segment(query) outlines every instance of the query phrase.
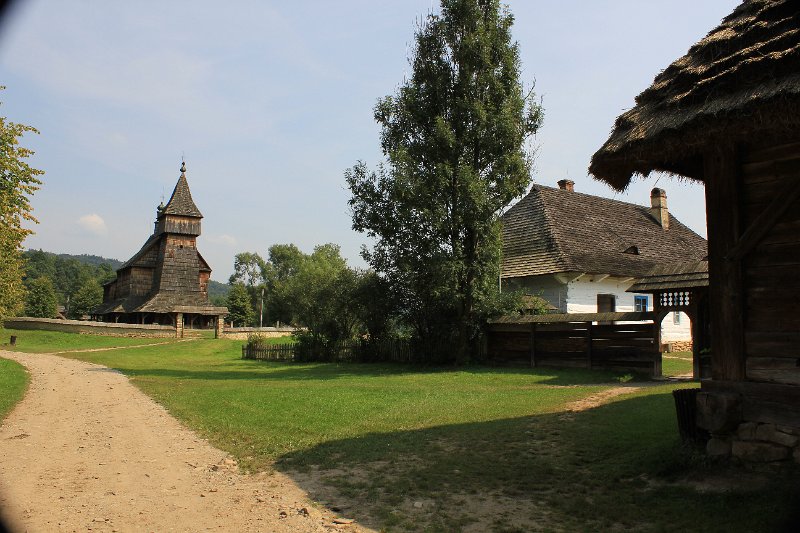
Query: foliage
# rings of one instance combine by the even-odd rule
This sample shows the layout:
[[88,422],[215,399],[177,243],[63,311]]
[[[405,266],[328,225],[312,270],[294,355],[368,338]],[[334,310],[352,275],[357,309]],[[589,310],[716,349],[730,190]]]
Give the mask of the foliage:
[[374,114],[382,128],[381,145],[388,164],[371,173],[362,162],[346,171],[354,229],[365,232],[376,241],[372,250],[364,250],[364,257],[378,273],[391,283],[391,296],[421,340],[447,339],[458,362],[477,352],[480,327],[479,310],[496,290],[500,248],[499,211],[525,192],[530,182],[530,154],[524,148],[526,140],[540,128],[542,108],[524,94],[519,78],[519,51],[511,39],[512,14],[496,0],[442,0],[442,13],[429,15],[417,32],[411,63],[413,73],[394,95],[379,101]]
[[27,132],[39,133],[35,128],[11,122],[4,117],[0,117],[0,323],[7,316],[15,315],[21,309],[24,295],[23,280],[23,263],[20,255],[22,243],[31,230],[23,227],[24,222],[37,222],[31,214],[30,196],[38,189],[41,182],[37,177],[44,172],[28,165],[26,159],[33,155],[33,151],[19,145],[20,139]]
[[209,280],[208,285],[208,295],[210,300],[221,306],[225,306],[225,299],[226,299],[231,287],[227,283],[223,283],[213,280]]
[[56,318],[58,311],[58,307],[56,295],[52,282],[49,278],[42,276],[29,282],[25,303],[25,315],[30,317],[47,318]]
[[254,314],[249,294],[247,289],[243,283],[235,282],[232,286],[227,298],[226,305],[228,309],[227,321],[232,322],[234,326],[238,327],[247,326],[253,323]]
[[247,336],[247,346],[253,348],[263,348],[272,343],[270,343],[268,338],[264,336],[259,334],[254,334],[252,333]]
[[[58,304],[66,307],[68,317],[79,317],[83,314],[90,314],[86,307],[81,310],[73,309],[76,296],[82,288],[91,285],[95,293],[101,285],[116,278],[114,269],[122,265],[119,261],[96,256],[84,254],[80,255],[56,254],[40,250],[29,250],[22,253],[25,261],[25,283],[28,287],[32,281],[40,277],[46,277],[51,280],[56,292]],[[100,300],[98,304],[102,302],[102,288],[100,288]]]
[[[249,297],[251,309],[263,312],[261,308],[261,293],[265,288],[265,283],[264,272],[266,267],[266,263],[258,253],[244,252],[236,254],[234,261],[234,272],[229,278],[229,285],[241,284],[245,288]],[[246,326],[259,326],[260,315],[254,311],[249,317],[249,321],[241,325]]]
[[92,315],[94,311],[103,301],[103,289],[100,284],[96,279],[89,279],[84,284],[75,294],[71,301],[71,304],[68,310],[67,317],[73,319],[79,319],[86,315]]
[[[260,289],[265,289],[265,323],[290,323],[308,329],[298,335],[302,351],[310,358],[324,357],[335,343],[354,338],[364,331],[364,320],[367,314],[363,312],[362,287],[366,274],[350,268],[341,254],[339,246],[331,243],[316,246],[311,254],[305,254],[293,244],[275,244],[269,248],[268,260],[264,261],[258,254],[247,252],[237,254],[231,280],[250,292],[250,301],[260,304]],[[378,293],[374,292],[364,297],[372,297]]]
[[356,309],[356,291],[359,283],[360,273],[348,267],[345,260],[341,257],[339,247],[333,243],[316,246],[313,253],[305,257],[298,263],[296,271],[286,277],[281,288],[286,303],[292,311],[293,322],[306,327],[308,331],[298,334],[301,351],[311,357],[318,357],[329,352],[335,343],[354,338],[359,324]]
[[293,244],[275,244],[268,249],[269,258],[265,265],[263,276],[266,286],[266,314],[273,324],[278,322],[286,324],[293,322],[294,314],[286,293],[288,281],[299,271],[301,265],[307,256]]

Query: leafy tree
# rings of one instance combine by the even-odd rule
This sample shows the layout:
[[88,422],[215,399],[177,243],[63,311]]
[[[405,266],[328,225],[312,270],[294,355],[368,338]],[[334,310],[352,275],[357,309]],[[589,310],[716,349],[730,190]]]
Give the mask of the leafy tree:
[[100,285],[115,278],[115,274],[109,261],[97,256],[85,255],[72,256],[68,254],[58,255],[40,250],[29,250],[22,253],[25,260],[25,275],[24,280],[27,287],[33,279],[44,276],[51,280],[56,291],[58,302],[66,308],[68,316],[76,316],[72,309],[74,300],[80,289],[94,279]]
[[49,318],[55,318],[58,312],[56,294],[52,283],[50,279],[43,276],[31,281],[28,288],[25,304],[25,314],[30,317]]
[[269,247],[269,258],[265,265],[263,276],[266,286],[266,313],[268,321],[286,323],[292,322],[294,314],[287,295],[287,285],[289,281],[300,269],[307,256],[293,244],[277,244]]
[[411,62],[412,76],[392,95],[378,101],[374,116],[382,128],[381,146],[388,163],[371,173],[362,162],[346,172],[355,229],[366,233],[376,241],[373,248],[362,253],[375,271],[391,284],[391,296],[423,342],[437,341],[453,348],[456,362],[465,360],[478,349],[481,313],[476,312],[496,291],[500,249],[499,210],[525,193],[530,181],[531,154],[525,150],[526,140],[539,129],[543,115],[541,106],[524,93],[519,78],[519,51],[511,38],[512,14],[496,0],[442,0],[441,15],[430,14],[418,29]]
[[228,295],[226,305],[228,309],[227,320],[231,322],[238,327],[251,325],[253,321],[254,315],[248,291],[244,284],[238,282],[233,284],[231,289]]
[[4,117],[0,117],[0,323],[6,317],[17,313],[22,308],[24,289],[22,282],[23,274],[23,262],[21,256],[21,245],[26,236],[33,232],[21,226],[24,221],[37,222],[31,214],[32,210],[29,199],[42,182],[36,177],[44,173],[26,164],[26,160],[34,152],[19,145],[20,138],[27,132],[39,133],[32,127],[11,122]]
[[[234,266],[234,273],[229,277],[229,285],[241,284],[246,288],[250,301],[251,309],[259,309],[261,304],[260,300],[261,292],[265,281],[264,274],[266,267],[266,263],[258,253],[244,252],[235,255]],[[254,326],[257,325],[258,317],[256,313],[252,313],[250,320],[246,325]]]
[[86,281],[76,292],[71,301],[71,304],[68,310],[68,318],[79,319],[85,315],[92,315],[94,311],[103,301],[103,288],[97,280],[92,278]]
[[297,270],[286,278],[282,290],[282,294],[288,307],[292,310],[294,323],[308,328],[304,341],[309,344],[308,349],[314,351],[316,357],[328,353],[337,342],[354,338],[359,330],[357,307],[357,290],[361,274],[347,266],[345,259],[341,257],[339,245],[325,244],[316,247],[312,253],[299,262]]

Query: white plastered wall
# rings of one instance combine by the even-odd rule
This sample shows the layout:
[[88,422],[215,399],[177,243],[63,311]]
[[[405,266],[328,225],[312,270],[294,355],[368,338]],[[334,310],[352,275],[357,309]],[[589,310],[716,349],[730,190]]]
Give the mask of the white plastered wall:
[[[625,292],[632,285],[633,280],[619,278],[585,275],[567,284],[567,313],[597,313],[597,294],[611,294],[615,296],[616,304],[615,308],[616,312],[634,312],[634,293]],[[662,342],[667,342],[683,340],[691,340],[691,330],[690,321],[687,315],[680,313],[680,324],[674,324],[673,313],[669,313],[662,322]],[[648,311],[653,311],[653,295],[642,295],[648,297]]]

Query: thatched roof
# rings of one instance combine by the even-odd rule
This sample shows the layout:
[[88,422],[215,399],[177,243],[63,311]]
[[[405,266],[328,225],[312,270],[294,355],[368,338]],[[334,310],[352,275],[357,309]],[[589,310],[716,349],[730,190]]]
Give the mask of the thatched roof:
[[502,217],[503,239],[502,278],[509,278],[569,272],[576,272],[631,277],[642,277],[659,264],[698,261],[707,255],[706,241],[670,215],[669,230],[665,230],[651,215],[648,207],[577,192],[548,187],[536,184],[526,196]]
[[696,288],[709,286],[708,261],[693,262],[661,266],[655,268],[647,275],[637,280],[626,292],[649,293],[667,290],[676,290]]
[[795,133],[800,125],[800,3],[793,0],[749,0],[744,2],[715,29],[656,77],[652,86],[636,97],[636,106],[619,117],[608,140],[592,158],[589,172],[620,191],[626,187],[634,173],[646,175],[653,171],[664,171],[703,180],[701,155],[706,148],[722,142],[736,142],[757,135],[777,138],[788,132]]

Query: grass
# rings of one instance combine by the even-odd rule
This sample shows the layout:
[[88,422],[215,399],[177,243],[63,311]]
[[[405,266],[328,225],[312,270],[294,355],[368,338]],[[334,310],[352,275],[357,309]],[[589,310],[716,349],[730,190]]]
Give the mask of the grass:
[[[104,336],[84,335],[51,331],[25,330],[19,330],[0,328],[0,347],[7,350],[31,353],[55,353],[65,351],[81,349],[100,349],[113,347],[132,346],[165,342],[175,342],[171,339],[114,337]],[[11,347],[8,343],[11,335],[17,335],[17,345]]]
[[23,366],[11,360],[0,358],[0,421],[3,420],[13,407],[23,396],[29,381],[29,375]]
[[[729,471],[679,444],[671,390],[693,384],[624,383],[639,389],[602,406],[580,412],[565,412],[566,404],[620,385],[621,376],[608,373],[556,369],[420,368],[398,365],[290,364],[241,360],[241,341],[199,340],[191,342],[100,352],[69,353],[65,355],[122,369],[136,385],[213,443],[236,456],[243,467],[253,470],[277,469],[287,473],[319,501],[380,531],[460,531],[464,529],[510,533],[524,531],[774,531],[792,522],[800,493],[793,478],[775,474],[758,485],[750,483],[752,474]],[[697,492],[694,480],[729,479],[723,492]]]
[[663,354],[662,361],[662,374],[665,376],[691,375],[693,371],[693,357],[691,352],[672,352]]

